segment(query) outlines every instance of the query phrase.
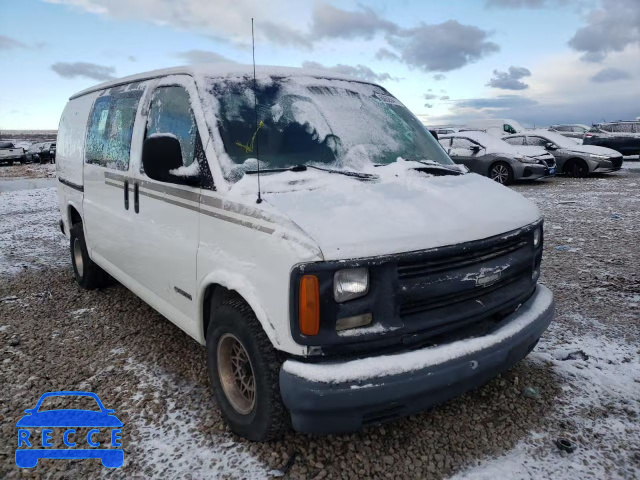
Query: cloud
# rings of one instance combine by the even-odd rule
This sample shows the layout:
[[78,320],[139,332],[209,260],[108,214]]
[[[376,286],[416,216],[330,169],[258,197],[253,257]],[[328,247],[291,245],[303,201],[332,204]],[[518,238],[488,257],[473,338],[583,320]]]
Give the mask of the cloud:
[[431,100],[437,98],[437,95],[433,94],[424,94],[424,96],[423,96],[425,100]]
[[618,68],[611,67],[609,68],[605,68],[601,70],[591,77],[591,81],[599,83],[611,82],[613,81],[630,79],[631,75],[626,71],[622,70]]
[[450,100],[450,96],[444,95],[446,96],[442,96],[441,95],[440,100],[444,101],[445,100]]
[[386,48],[381,48],[375,53],[375,58],[379,60],[392,60],[399,61],[400,57],[395,53]]
[[433,75],[433,79],[437,81],[441,81],[446,79],[446,76],[443,74],[440,73]]
[[424,107],[428,108],[432,108],[433,106],[433,104],[427,103],[426,104],[425,102]]
[[71,63],[63,62],[58,62],[49,67],[55,72],[62,77],[69,78],[84,77],[100,81],[106,81],[114,78],[115,68],[86,62],[75,62]]
[[512,9],[521,8],[540,8],[547,7],[553,5],[560,4],[564,4],[568,3],[568,0],[487,0],[485,4],[489,7],[495,7],[514,8]]
[[510,66],[507,72],[503,72],[496,70],[493,71],[494,78],[493,76],[486,85],[495,88],[510,90],[521,90],[529,88],[529,85],[521,81],[520,79],[531,75],[530,70],[524,67]]
[[338,64],[332,67],[326,66],[314,61],[304,61],[302,67],[307,69],[322,70],[341,74],[351,76],[365,80],[375,82],[380,82],[393,80],[397,82],[398,78],[391,76],[388,72],[377,73],[370,69],[370,68],[363,65],[351,66],[342,64]]
[[395,33],[400,28],[394,23],[383,19],[370,8],[360,5],[358,10],[354,11],[350,11],[341,9],[324,2],[316,3],[313,13],[311,29],[311,35],[318,38],[353,38],[358,37],[369,39],[379,32],[388,33]]
[[29,48],[26,44],[18,40],[2,35],[0,35],[0,50],[8,50],[16,48],[20,49]]
[[230,59],[219,54],[215,52],[203,50],[195,49],[176,53],[175,56],[182,59],[187,62],[192,64],[205,63],[237,63]]
[[276,44],[284,46],[303,47],[301,48],[312,49],[312,43],[308,36],[303,33],[285,25],[273,23],[274,22],[265,21],[260,24],[260,28],[267,38],[267,39]]
[[519,107],[537,105],[538,101],[519,95],[501,95],[497,97],[487,98],[475,98],[458,100],[455,105],[460,108],[466,108],[482,110],[485,109],[497,109],[501,110]]
[[587,16],[587,25],[577,30],[568,43],[575,50],[583,53],[582,59],[586,61],[601,61],[612,52],[620,52],[630,45],[640,45],[640,0],[602,0],[602,8],[590,11]]
[[137,60],[135,56],[133,56],[131,55],[127,57],[130,62],[136,62]]
[[[243,47],[251,45],[251,17],[256,18],[255,25],[256,43],[267,42],[285,47],[290,46],[309,48],[311,43],[306,33],[299,30],[295,27],[301,23],[299,17],[300,9],[286,0],[272,0],[268,2],[253,0],[118,0],[44,0],[50,3],[62,4],[94,14],[118,19],[143,21],[154,25],[169,26],[175,29],[215,37],[234,45]],[[266,19],[277,19],[277,23],[273,21]]]
[[492,53],[499,51],[499,46],[495,43],[488,40],[490,33],[474,26],[461,24],[453,19],[439,24],[431,25],[423,24],[419,27],[403,30],[394,36],[389,36],[389,43],[398,50],[400,58],[408,65],[427,72],[436,71],[444,72],[454,70],[476,61]]

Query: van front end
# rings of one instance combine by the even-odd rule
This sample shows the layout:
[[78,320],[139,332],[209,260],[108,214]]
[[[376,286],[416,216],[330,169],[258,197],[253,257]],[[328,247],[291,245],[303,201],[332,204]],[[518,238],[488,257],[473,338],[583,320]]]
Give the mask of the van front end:
[[280,390],[285,405],[290,411],[294,428],[300,432],[323,433],[347,432],[418,412],[479,386],[514,365],[531,351],[552,320],[554,311],[553,295],[546,287],[537,284],[542,253],[542,221],[514,231],[482,240],[422,251],[355,260],[311,263],[297,266],[292,272],[291,327],[294,340],[308,347],[308,357],[287,359],[280,372]]

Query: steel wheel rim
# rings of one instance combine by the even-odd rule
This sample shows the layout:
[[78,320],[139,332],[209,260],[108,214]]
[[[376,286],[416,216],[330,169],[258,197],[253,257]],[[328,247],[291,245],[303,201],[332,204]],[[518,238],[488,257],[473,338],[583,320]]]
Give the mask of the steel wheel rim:
[[74,263],[78,274],[81,278],[83,275],[83,259],[81,246],[78,238],[74,238],[73,249]]
[[221,384],[226,397],[230,404],[238,413],[246,415],[252,411],[255,405],[256,397],[256,387],[254,371],[248,354],[244,346],[236,336],[230,333],[226,333],[219,339],[217,349],[217,359],[218,373]]
[[508,171],[505,165],[497,165],[493,167],[491,177],[493,180],[501,184],[507,183],[508,175]]

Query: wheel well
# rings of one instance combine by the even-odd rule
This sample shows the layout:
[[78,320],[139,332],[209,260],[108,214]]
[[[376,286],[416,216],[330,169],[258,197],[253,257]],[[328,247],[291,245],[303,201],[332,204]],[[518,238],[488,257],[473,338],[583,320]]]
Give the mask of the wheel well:
[[72,226],[77,223],[82,223],[82,219],[78,211],[73,206],[69,206],[69,214],[68,216],[71,227]]
[[218,284],[211,284],[206,289],[204,294],[203,305],[202,330],[204,338],[206,339],[207,331],[211,317],[221,305],[223,300],[226,296],[235,292],[228,289]]
[[566,160],[563,166],[563,172],[566,172],[571,164],[575,162],[582,162],[587,168],[587,170],[589,170],[589,166],[587,162],[583,159],[579,157],[573,157]]

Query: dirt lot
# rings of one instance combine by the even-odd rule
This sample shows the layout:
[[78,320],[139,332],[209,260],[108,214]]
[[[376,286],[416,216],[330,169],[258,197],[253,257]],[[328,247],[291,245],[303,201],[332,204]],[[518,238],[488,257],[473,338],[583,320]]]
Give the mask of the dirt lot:
[[[252,444],[234,436],[225,428],[209,389],[203,348],[120,285],[89,293],[75,286],[69,262],[67,240],[59,233],[55,188],[0,192],[0,477],[113,477],[152,476],[166,478],[262,478],[274,475],[289,478],[497,478],[638,478],[640,472],[640,166],[637,161],[616,174],[582,180],[558,178],[514,187],[539,205],[546,218],[542,282],[553,290],[557,304],[556,319],[534,352],[511,371],[482,388],[423,414],[351,435],[320,437],[291,434],[278,443]],[[107,408],[113,408],[123,423],[124,467],[108,471],[96,460],[42,460],[34,470],[19,470],[13,460],[18,437],[15,424],[26,408],[31,408],[43,392],[58,390],[87,390],[97,393]],[[570,439],[577,449],[571,454],[558,449],[554,442],[561,437]]]

